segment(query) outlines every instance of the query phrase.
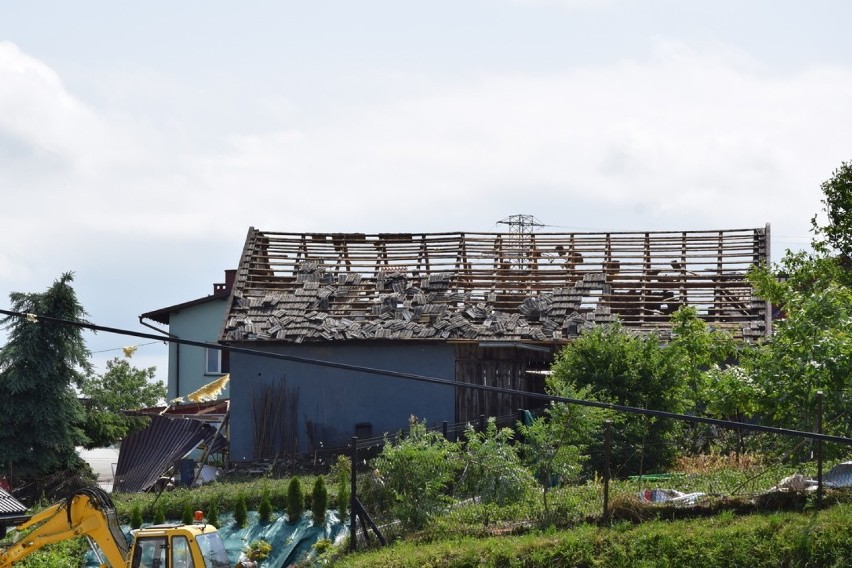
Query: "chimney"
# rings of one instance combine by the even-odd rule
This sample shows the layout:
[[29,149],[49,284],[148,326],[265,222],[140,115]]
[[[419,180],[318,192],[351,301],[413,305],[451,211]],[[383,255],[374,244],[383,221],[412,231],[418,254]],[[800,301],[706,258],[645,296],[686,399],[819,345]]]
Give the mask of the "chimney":
[[214,294],[221,293],[225,293],[230,292],[233,286],[235,280],[236,274],[236,269],[229,269],[225,271],[225,283],[214,283]]

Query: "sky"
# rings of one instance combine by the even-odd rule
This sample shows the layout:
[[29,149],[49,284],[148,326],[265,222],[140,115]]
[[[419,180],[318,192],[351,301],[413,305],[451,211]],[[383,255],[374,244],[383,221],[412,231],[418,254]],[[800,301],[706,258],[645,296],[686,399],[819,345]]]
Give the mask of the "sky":
[[[842,162],[852,160],[852,1],[515,0],[383,0],[115,2],[79,1],[0,2],[0,309],[10,309],[10,292],[43,292],[64,272],[74,272],[74,287],[93,324],[145,332],[138,315],[205,296],[236,265],[249,227],[282,232],[502,232],[498,221],[514,214],[532,214],[551,231],[704,230],[771,226],[773,258],[808,245],[811,216],[822,210],[820,186]],[[157,366],[159,378],[166,379],[166,345],[117,335],[85,334],[97,369],[128,345],[138,345],[134,366]]]

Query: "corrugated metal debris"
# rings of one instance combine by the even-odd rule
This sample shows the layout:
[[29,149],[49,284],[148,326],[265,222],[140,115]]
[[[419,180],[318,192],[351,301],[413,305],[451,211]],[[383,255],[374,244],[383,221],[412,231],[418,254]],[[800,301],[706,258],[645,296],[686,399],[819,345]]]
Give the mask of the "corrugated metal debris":
[[129,436],[122,441],[115,475],[114,492],[140,492],[151,488],[164,473],[174,466],[176,462],[202,443],[212,445],[209,453],[216,453],[227,447],[227,441],[219,435],[214,441],[216,429],[213,425],[191,418],[170,418],[163,416],[153,416],[148,427]]
[[24,505],[9,493],[1,488],[0,490],[0,520],[1,522],[3,517],[14,516],[19,516],[27,512],[27,507]]
[[667,333],[671,314],[682,305],[694,305],[703,319],[746,340],[764,336],[768,326],[766,302],[754,297],[744,274],[752,265],[768,261],[768,228],[723,231],[541,234],[527,235],[484,233],[419,234],[299,234],[264,232],[250,228],[221,339],[225,341],[263,341],[299,342],[371,339],[561,342],[579,334],[583,328],[620,319],[629,328]]

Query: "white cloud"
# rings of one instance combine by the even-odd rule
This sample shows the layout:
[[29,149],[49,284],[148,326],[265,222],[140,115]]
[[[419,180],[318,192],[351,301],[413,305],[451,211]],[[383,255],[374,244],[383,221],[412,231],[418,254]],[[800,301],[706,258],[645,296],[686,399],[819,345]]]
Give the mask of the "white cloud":
[[[627,60],[608,66],[547,75],[488,75],[360,113],[327,127],[234,138],[224,155],[203,157],[193,164],[193,177],[221,193],[242,184],[271,206],[253,212],[259,226],[288,229],[287,212],[298,212],[293,230],[319,225],[331,229],[363,219],[362,231],[378,220],[397,218],[412,230],[425,230],[450,209],[485,210],[495,207],[507,215],[520,206],[556,225],[580,225],[572,216],[572,203],[593,202],[597,210],[596,226],[640,229],[648,225],[677,229],[762,225],[766,220],[805,232],[808,215],[818,207],[818,182],[845,156],[852,143],[852,133],[836,126],[852,120],[852,110],[846,104],[852,91],[852,69],[817,68],[781,76],[754,70],[754,63],[731,52],[719,56],[676,43],[660,42],[656,57],[648,61]],[[258,201],[246,200],[243,204],[246,216]]]
[[[449,83],[431,82],[416,94],[403,88],[395,99],[372,106],[329,102],[307,110],[283,93],[257,91],[244,105],[268,109],[271,121],[260,131],[234,132],[210,114],[202,125],[171,113],[164,119],[139,108],[98,109],[71,94],[53,69],[7,42],[0,45],[0,103],[6,111],[0,118],[0,160],[11,167],[0,169],[0,184],[7,202],[1,232],[6,242],[26,233],[28,245],[0,254],[0,277],[17,278],[46,269],[35,266],[64,246],[72,248],[66,269],[77,269],[85,256],[124,239],[180,242],[206,240],[240,243],[249,225],[276,230],[423,230],[491,230],[496,220],[514,212],[532,213],[551,225],[576,228],[629,229],[656,228],[677,229],[758,226],[771,221],[780,234],[806,234],[809,218],[819,207],[819,183],[848,155],[852,134],[839,126],[851,121],[852,69],[822,66],[784,74],[768,72],[738,51],[659,40],[654,57],[546,74],[481,74]],[[189,97],[176,80],[160,91],[153,85],[144,96]],[[158,251],[136,252],[155,264]],[[225,122],[239,123],[239,108]],[[375,89],[369,81],[359,88]]]

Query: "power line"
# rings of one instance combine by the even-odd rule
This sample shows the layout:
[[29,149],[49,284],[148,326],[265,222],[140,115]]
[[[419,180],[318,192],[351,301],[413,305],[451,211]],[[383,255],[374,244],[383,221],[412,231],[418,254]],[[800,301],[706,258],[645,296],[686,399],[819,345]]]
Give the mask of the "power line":
[[713,425],[728,428],[749,430],[837,443],[852,446],[852,439],[843,437],[733,421],[640,408],[608,403],[571,398],[493,386],[468,383],[459,383],[454,380],[350,364],[270,352],[228,345],[161,336],[117,328],[102,326],[86,322],[74,321],[28,313],[16,312],[0,309],[0,314],[28,319],[31,323],[46,322],[74,326],[91,330],[143,338],[254,356],[288,361],[302,364],[391,377],[457,388],[463,388],[510,395],[551,402],[577,405],[633,414]]

